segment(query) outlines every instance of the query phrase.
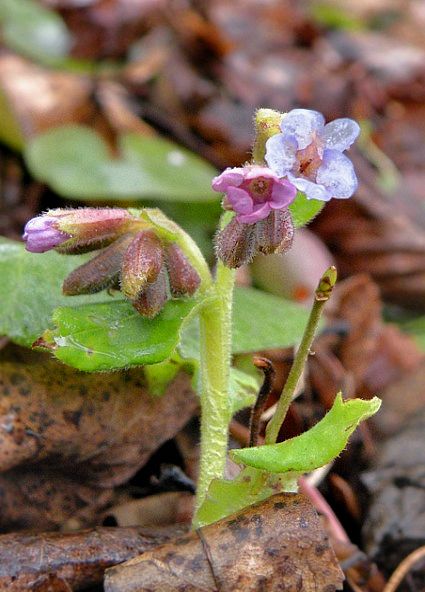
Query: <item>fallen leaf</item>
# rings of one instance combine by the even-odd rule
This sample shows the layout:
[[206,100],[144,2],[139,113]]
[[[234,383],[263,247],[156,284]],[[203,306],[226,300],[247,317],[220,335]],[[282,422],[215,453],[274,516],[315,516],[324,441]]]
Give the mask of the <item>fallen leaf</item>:
[[49,532],[33,534],[29,533],[21,534],[13,533],[0,536],[0,590],[15,592],[36,591],[40,592],[59,592],[63,590],[78,590],[101,584],[105,569],[117,564],[166,542],[182,530],[178,528],[169,529],[111,528],[99,528],[74,533],[55,533]]
[[302,496],[294,494],[281,494],[270,497],[265,501],[248,507],[238,513],[168,543],[114,568],[107,570],[105,578],[105,592],[167,592],[178,591],[193,592],[201,590],[205,592],[263,592],[283,590],[290,592],[331,592],[342,587],[342,574],[326,537],[321,529],[319,519],[310,503]]

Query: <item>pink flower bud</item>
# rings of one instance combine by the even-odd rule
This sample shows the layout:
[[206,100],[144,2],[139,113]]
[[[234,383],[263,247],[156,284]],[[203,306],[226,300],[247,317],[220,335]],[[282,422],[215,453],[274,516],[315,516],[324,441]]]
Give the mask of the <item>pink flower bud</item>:
[[133,226],[140,224],[127,210],[120,208],[80,208],[78,209],[56,209],[31,220],[27,223],[23,237],[27,244],[27,250],[34,252],[43,252],[53,248],[62,253],[75,254],[96,250],[109,244],[126,232]]
[[137,300],[140,294],[144,292],[150,284],[154,283],[158,277],[163,265],[163,248],[160,240],[151,229],[139,233],[134,237],[127,250],[124,256],[121,274],[121,288],[124,295],[132,301]]
[[23,238],[26,243],[26,250],[35,253],[42,253],[59,246],[70,238],[70,235],[57,229],[57,219],[45,215],[31,219],[26,225],[24,231]]
[[256,232],[258,248],[261,253],[266,254],[281,253],[285,252],[291,248],[294,235],[294,229],[292,219],[289,210],[280,210],[276,211],[272,211],[266,219],[262,220],[256,224]]
[[193,295],[200,285],[200,277],[178,245],[171,243],[166,247],[166,262],[168,271],[170,290],[172,295],[175,297],[186,295]]
[[133,307],[143,316],[150,318],[154,317],[161,311],[167,300],[167,284],[166,273],[163,268],[154,282],[147,285],[143,292],[140,293],[132,302]]
[[234,217],[226,227],[217,233],[215,240],[215,245],[217,257],[222,260],[227,267],[236,268],[248,263],[252,260],[257,251],[257,245],[255,231],[255,224],[248,225],[238,221],[237,217]]
[[128,234],[119,238],[106,248],[101,250],[94,258],[72,271],[64,281],[62,288],[64,295],[77,295],[95,293],[108,288],[119,287],[119,282],[121,267],[124,255],[132,240],[134,235]]

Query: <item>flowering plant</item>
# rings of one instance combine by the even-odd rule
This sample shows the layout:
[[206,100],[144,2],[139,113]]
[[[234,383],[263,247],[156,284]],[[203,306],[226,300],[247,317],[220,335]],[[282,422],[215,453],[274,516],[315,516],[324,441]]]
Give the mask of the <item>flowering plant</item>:
[[[277,443],[279,432],[307,357],[322,311],[336,281],[336,269],[325,270],[315,293],[314,303],[289,376],[273,417],[265,430],[265,446],[255,446],[260,403],[254,404],[251,427],[252,448],[232,452],[232,457],[245,467],[234,481],[224,479],[229,421],[235,408],[231,400],[232,311],[235,269],[248,262],[257,254],[283,253],[289,249],[302,209],[309,200],[317,204],[304,215],[304,223],[330,198],[350,198],[358,185],[352,162],[342,153],[356,140],[359,126],[348,118],[325,124],[322,114],[298,108],[286,114],[264,109],[257,111],[253,161],[241,167],[227,169],[212,180],[213,190],[224,194],[222,223],[215,237],[215,245],[218,261],[214,277],[197,245],[189,235],[157,209],[88,208],[52,210],[28,222],[24,234],[27,250],[36,254],[53,249],[62,254],[74,254],[96,251],[96,255],[69,273],[62,284],[66,295],[92,294],[104,290],[119,291],[141,317],[148,345],[131,342],[135,363],[154,363],[174,357],[184,321],[195,316],[199,319],[199,347],[191,351],[192,358],[199,356],[199,387],[201,398],[201,456],[194,525],[206,524],[277,491],[294,491],[298,475],[327,463],[345,447],[349,435],[359,422],[378,410],[379,400],[343,402],[338,396],[333,409],[312,430],[285,442]],[[69,322],[69,311],[59,309],[55,314],[56,330],[47,330],[36,344],[53,350],[56,356],[85,370],[112,370],[110,351],[99,352],[92,346],[90,330],[83,348],[80,342],[77,354],[72,348],[83,331],[76,316]],[[109,314],[107,332],[103,333],[102,347],[120,349],[128,317],[127,303],[119,300],[115,309],[116,316]],[[81,323],[93,323],[94,307]],[[260,365],[270,379],[270,366],[263,361]],[[160,348],[162,359],[153,353]]]

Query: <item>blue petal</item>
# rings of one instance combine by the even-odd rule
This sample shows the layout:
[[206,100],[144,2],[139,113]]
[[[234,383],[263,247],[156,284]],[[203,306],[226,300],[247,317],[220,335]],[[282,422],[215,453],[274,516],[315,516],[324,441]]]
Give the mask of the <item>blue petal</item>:
[[317,183],[322,184],[330,193],[332,197],[339,198],[349,198],[357,190],[358,182],[352,162],[343,154],[337,150],[331,149],[325,149],[322,164],[318,170],[316,178]]
[[313,182],[301,177],[296,178],[292,174],[288,174],[288,179],[298,190],[303,192],[306,195],[307,199],[314,199],[322,201],[328,201],[332,198],[332,194],[322,185]]
[[348,118],[340,118],[342,119],[337,119],[327,124],[326,125],[321,136],[325,143],[325,148],[337,150],[342,152],[350,147],[357,138],[360,132],[360,127],[356,122]]
[[303,149],[310,145],[313,139],[313,133],[316,132],[319,136],[323,131],[325,121],[323,115],[317,111],[302,109],[294,109],[285,115],[283,118],[280,126],[284,135],[291,135],[295,137],[298,143],[298,148]]
[[284,177],[294,166],[296,159],[296,153],[298,146],[294,137],[281,134],[276,134],[267,140],[266,145],[266,151],[265,160],[272,171],[280,177]]

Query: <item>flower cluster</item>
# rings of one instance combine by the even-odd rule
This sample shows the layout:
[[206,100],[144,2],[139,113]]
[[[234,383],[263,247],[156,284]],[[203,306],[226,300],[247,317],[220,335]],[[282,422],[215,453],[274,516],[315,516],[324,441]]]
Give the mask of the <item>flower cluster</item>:
[[307,198],[327,201],[334,197],[341,199],[350,197],[357,189],[357,180],[352,163],[343,153],[357,139],[360,129],[357,123],[348,118],[338,119],[326,125],[323,115],[315,111],[295,108],[281,118],[280,133],[275,133],[267,141],[265,147],[265,161],[268,166],[250,165],[240,168],[229,168],[212,181],[213,190],[226,194],[222,206],[235,212],[235,218],[216,236],[216,251],[218,256],[227,266],[236,268],[250,261],[258,253],[266,254],[283,252],[290,248],[293,235],[293,225],[288,207],[296,197],[297,190],[303,192]]
[[28,251],[40,253],[53,249],[61,253],[72,254],[98,250],[97,256],[77,268],[63,281],[63,292],[67,295],[75,295],[95,293],[105,289],[120,289],[125,297],[129,299],[136,310],[144,316],[151,318],[160,312],[168,298],[194,295],[200,284],[200,277],[178,245],[160,239],[146,223],[131,215],[127,210],[118,208],[83,208],[72,210],[60,209],[54,210],[31,220],[26,225],[23,237]]

